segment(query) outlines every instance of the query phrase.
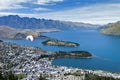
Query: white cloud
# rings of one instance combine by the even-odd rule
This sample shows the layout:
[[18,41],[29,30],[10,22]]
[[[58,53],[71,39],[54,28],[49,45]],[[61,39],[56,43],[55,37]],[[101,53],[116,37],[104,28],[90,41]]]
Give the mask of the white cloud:
[[45,5],[50,3],[61,2],[65,0],[38,0],[35,2],[36,4]]
[[29,0],[0,0],[0,10],[11,9],[26,8],[22,6],[21,7],[20,3],[24,3],[28,1],[31,1]]
[[34,8],[35,11],[51,11],[51,9],[39,7],[40,8]]
[[78,22],[82,22],[96,24],[106,24],[110,22],[113,22],[120,21],[120,5],[119,3],[117,4],[98,4],[85,7],[73,8],[75,9],[61,11],[57,12],[41,13],[32,14],[28,14],[14,13],[10,13],[0,12],[0,15],[6,15],[4,14],[8,15],[11,14],[25,16],[32,17],[41,18],[52,19],[56,20],[69,21]]
[[95,4],[97,5],[93,5],[85,7],[81,7],[69,10],[61,11],[57,12],[45,13],[47,14],[43,13],[45,14],[41,14],[37,17],[47,18],[66,21],[82,22],[86,22],[94,24],[105,24],[110,22],[114,22],[120,20],[120,4]]
[[[34,4],[43,5],[52,4],[56,2],[61,2],[64,0],[0,0],[0,11],[3,10],[9,10],[14,9],[27,8],[27,7],[22,6],[21,3],[29,3]],[[38,10],[36,11],[41,10],[49,10],[45,8],[37,8],[34,10]]]

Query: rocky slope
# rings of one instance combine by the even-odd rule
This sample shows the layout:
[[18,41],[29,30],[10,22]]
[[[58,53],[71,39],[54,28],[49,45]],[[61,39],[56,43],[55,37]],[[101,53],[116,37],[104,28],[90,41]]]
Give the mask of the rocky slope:
[[39,31],[32,30],[28,29],[17,29],[5,26],[0,26],[0,38],[9,38],[14,39],[12,38],[16,39],[20,39],[24,38],[28,35],[34,35],[35,37],[39,37],[40,35]]
[[120,36],[120,21],[119,21],[115,23],[111,23],[107,25],[106,24],[106,28],[103,28],[101,31],[101,33],[110,35],[119,36]]

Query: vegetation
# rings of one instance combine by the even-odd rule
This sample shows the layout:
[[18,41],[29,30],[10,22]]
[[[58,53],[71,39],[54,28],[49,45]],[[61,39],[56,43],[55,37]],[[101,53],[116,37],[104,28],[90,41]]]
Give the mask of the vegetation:
[[89,52],[85,51],[72,51],[68,52],[60,51],[58,52],[53,56],[57,58],[62,57],[64,57],[67,58],[65,57],[70,58],[85,58],[92,57],[92,56]]
[[119,22],[109,24],[107,25],[108,27],[104,29],[103,28],[101,32],[104,34],[112,35],[119,36],[120,36],[120,21],[117,21]]
[[85,80],[120,80],[120,79],[116,79],[112,77],[99,76],[94,74],[85,74]]
[[65,41],[54,39],[50,39],[41,43],[44,45],[57,46],[64,46],[71,47],[75,47],[79,46],[79,44],[74,42]]
[[82,75],[80,70],[77,71],[72,73],[65,73],[64,76],[70,75],[79,76],[83,76],[83,73]]
[[51,54],[47,55],[45,54],[41,55],[40,59],[41,58],[46,58],[44,57],[55,58],[61,58],[59,57],[66,58],[91,58],[92,56],[93,55],[86,51],[72,51],[68,52],[60,51],[58,52],[54,53],[56,54]]
[[18,74],[16,75],[11,72],[13,71],[8,71],[10,72],[7,72],[3,74],[2,73],[1,71],[0,74],[0,80],[17,80],[25,78],[27,76],[24,74]]
[[18,79],[21,79],[26,78],[26,74],[17,74],[16,77],[17,75]]
[[40,74],[39,80],[47,80],[46,77],[47,76],[41,75]]
[[80,70],[72,73],[65,73],[64,76],[71,75],[73,75],[77,77],[77,76],[81,76],[82,77],[83,75],[83,79],[80,80],[120,80],[120,79],[106,76],[101,76],[91,73],[86,72],[85,74],[81,74],[81,71]]
[[3,74],[0,72],[0,80],[18,80],[18,77],[15,75],[10,71],[10,72]]

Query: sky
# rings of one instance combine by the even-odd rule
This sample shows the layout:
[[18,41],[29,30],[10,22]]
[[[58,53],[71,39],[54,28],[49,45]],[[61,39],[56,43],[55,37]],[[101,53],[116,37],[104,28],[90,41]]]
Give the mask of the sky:
[[0,0],[0,16],[13,15],[18,15],[22,17],[30,17],[41,18],[57,20],[65,21],[80,22],[95,24],[99,24],[103,25],[108,23],[117,22],[115,21],[120,21],[120,0]]

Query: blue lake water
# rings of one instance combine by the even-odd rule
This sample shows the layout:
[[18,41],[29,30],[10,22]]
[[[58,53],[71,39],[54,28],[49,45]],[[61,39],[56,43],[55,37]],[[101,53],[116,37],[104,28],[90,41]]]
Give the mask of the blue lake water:
[[45,33],[43,34],[49,37],[60,39],[60,40],[71,41],[75,42],[80,43],[80,46],[78,47],[73,47],[75,48],[69,47],[65,47],[49,46],[45,46],[40,43],[45,40],[41,39],[37,39],[33,42],[32,42],[25,40],[3,40],[6,41],[11,42],[24,45],[27,45],[39,47],[45,50],[52,51],[64,51],[81,50],[86,50],[92,53],[93,54],[93,58],[91,59],[80,59],[66,58],[62,58],[56,59],[52,62],[54,65],[58,65],[65,66],[81,68],[86,69],[103,70],[115,72],[120,72],[120,37],[110,36],[104,35],[99,33],[99,31],[95,30],[68,30],[70,31],[55,32],[49,33]]

